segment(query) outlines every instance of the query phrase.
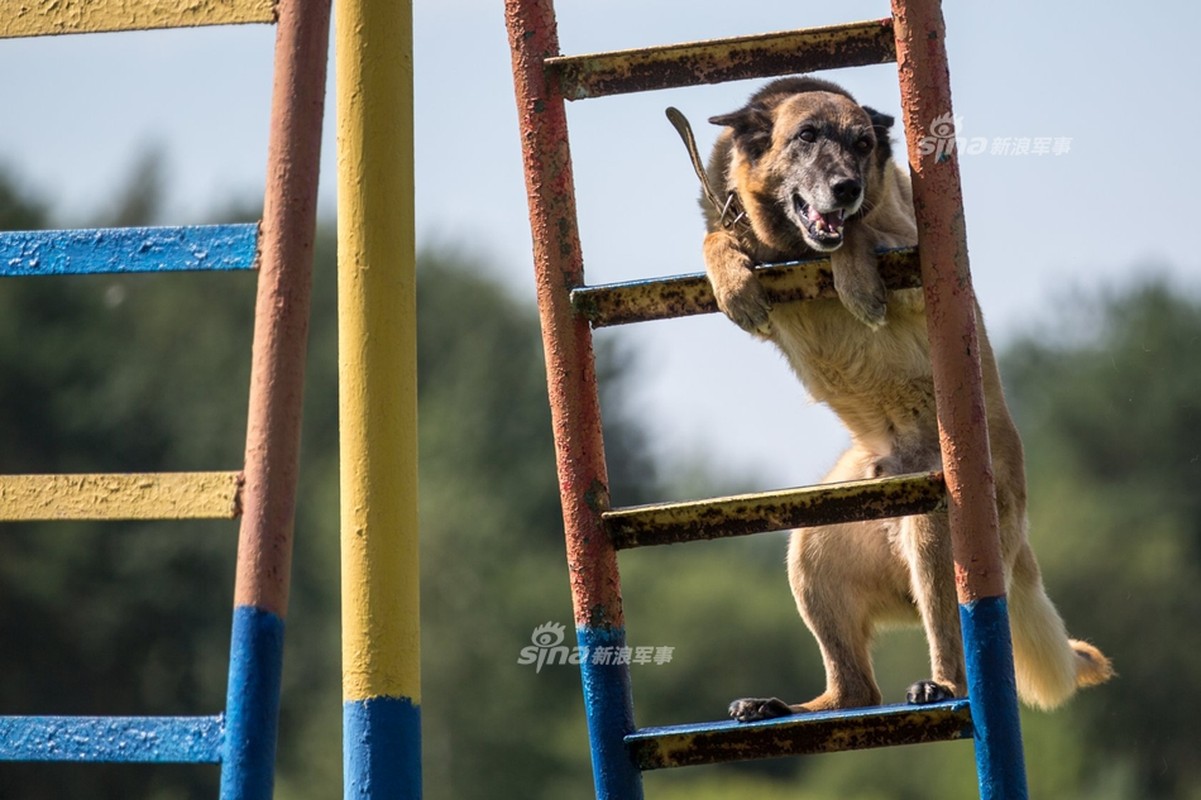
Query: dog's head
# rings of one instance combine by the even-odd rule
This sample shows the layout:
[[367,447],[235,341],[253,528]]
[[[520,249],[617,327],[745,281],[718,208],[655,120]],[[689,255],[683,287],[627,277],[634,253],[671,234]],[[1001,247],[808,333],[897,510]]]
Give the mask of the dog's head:
[[810,78],[791,78],[775,81],[757,92],[742,110],[710,118],[709,122],[731,128],[740,188],[768,201],[796,228],[805,244],[817,251],[833,251],[843,244],[845,223],[863,209],[891,153],[888,135],[894,118],[859,105],[846,91],[832,83]]

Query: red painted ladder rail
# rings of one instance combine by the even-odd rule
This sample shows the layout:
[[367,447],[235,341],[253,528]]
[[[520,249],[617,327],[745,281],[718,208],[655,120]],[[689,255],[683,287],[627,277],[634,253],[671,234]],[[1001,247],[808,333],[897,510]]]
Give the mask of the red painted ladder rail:
[[[750,724],[728,722],[639,729],[634,724],[628,666],[581,664],[597,798],[640,798],[642,769],[974,737],[981,798],[1015,800],[1027,797],[1005,606],[987,430],[974,422],[985,417],[957,161],[926,159],[915,145],[927,134],[930,122],[951,110],[943,21],[938,0],[893,0],[891,18],[803,30],[577,56],[560,54],[552,0],[505,0],[533,236],[536,287],[542,325],[577,636],[583,648],[626,644],[616,552],[620,549],[802,526],[927,512],[945,504],[950,518],[968,664],[970,700],[804,715]],[[929,314],[932,363],[946,474],[916,475],[705,501],[616,509],[610,508],[591,335],[594,327],[716,311],[704,275],[588,287],[584,280],[564,102],[621,93],[893,62],[898,64],[919,235],[918,250],[887,255],[882,269],[890,287],[923,285]],[[832,288],[826,263],[762,267],[761,275],[776,301],[828,296]]]
[[0,716],[0,761],[220,763],[222,798],[268,800],[273,787],[284,626],[288,597],[299,452],[300,409],[309,313],[319,157],[330,13],[328,0],[111,0],[6,5],[0,11],[0,38],[245,23],[276,24],[275,67],[263,218],[260,224],[55,231],[0,232],[0,277],[208,270],[258,270],[245,461],[240,471],[193,473],[0,476],[0,521],[240,518],[227,701],[222,713],[188,717],[108,717]]

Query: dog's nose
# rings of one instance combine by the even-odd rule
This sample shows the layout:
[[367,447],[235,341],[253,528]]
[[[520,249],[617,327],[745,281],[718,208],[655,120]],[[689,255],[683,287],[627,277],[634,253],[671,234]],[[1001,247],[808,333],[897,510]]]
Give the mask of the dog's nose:
[[862,185],[860,181],[853,179],[843,179],[832,184],[831,189],[837,201],[841,203],[852,203],[859,198],[862,189]]

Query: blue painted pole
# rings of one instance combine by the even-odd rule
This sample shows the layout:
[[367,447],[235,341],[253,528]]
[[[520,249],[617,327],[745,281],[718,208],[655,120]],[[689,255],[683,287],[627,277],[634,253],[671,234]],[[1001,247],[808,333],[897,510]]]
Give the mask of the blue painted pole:
[[1024,757],[1014,675],[1011,636],[1005,597],[987,597],[960,605],[961,630],[963,635],[977,768],[981,800],[1026,800],[1028,793],[1025,776]]
[[268,800],[272,797],[277,736],[284,637],[284,621],[274,613],[249,606],[238,606],[234,612],[226,712],[226,727],[222,761],[220,797],[224,800]]
[[625,746],[624,735],[635,730],[632,709],[632,692],[628,664],[594,663],[592,656],[601,648],[609,648],[608,653],[626,645],[625,629],[608,629],[582,626],[577,628],[577,640],[582,653],[586,654],[580,665],[587,722],[589,733],[596,800],[635,800],[642,797],[641,776]]
[[365,699],[344,701],[343,710],[344,798],[348,800],[364,799],[419,800],[422,794],[421,771],[421,725],[419,705],[407,697],[379,696]]

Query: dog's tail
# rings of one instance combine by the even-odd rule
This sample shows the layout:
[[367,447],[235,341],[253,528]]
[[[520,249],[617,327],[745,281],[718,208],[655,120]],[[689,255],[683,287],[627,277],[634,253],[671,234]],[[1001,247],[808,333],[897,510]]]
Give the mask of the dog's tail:
[[1017,687],[1020,698],[1029,705],[1043,709],[1055,708],[1071,697],[1078,688],[1104,683],[1114,675],[1111,662],[1098,648],[1086,642],[1069,638],[1061,618],[1045,591],[1038,566],[1028,545],[1024,545],[1015,562],[1012,580],[1008,595]]

